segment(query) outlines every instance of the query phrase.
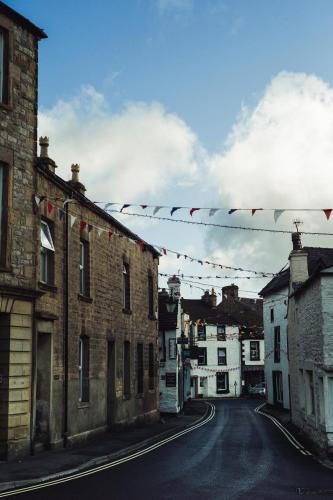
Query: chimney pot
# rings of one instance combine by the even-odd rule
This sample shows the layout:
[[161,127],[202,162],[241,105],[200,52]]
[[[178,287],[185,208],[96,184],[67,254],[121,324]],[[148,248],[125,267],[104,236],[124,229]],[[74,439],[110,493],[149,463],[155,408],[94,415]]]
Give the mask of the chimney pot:
[[48,152],[49,142],[49,138],[45,136],[46,137],[41,137],[39,138],[40,152],[40,157],[43,158],[48,158]]
[[79,182],[79,178],[80,166],[79,164],[72,164],[71,167],[72,177],[72,181],[77,183]]

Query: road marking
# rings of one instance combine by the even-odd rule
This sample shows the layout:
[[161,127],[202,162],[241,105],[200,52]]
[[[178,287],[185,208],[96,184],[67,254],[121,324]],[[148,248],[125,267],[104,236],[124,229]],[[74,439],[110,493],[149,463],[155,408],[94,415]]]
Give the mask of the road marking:
[[20,494],[60,484],[87,476],[115,467],[124,463],[135,459],[148,453],[153,451],[158,448],[167,444],[172,441],[181,437],[184,435],[197,429],[211,421],[215,416],[215,404],[207,403],[210,407],[210,413],[205,420],[173,435],[158,442],[144,449],[122,458],[100,466],[95,467],[86,471],[80,472],[67,477],[51,480],[35,485],[15,489],[0,493],[0,498],[2,498]]
[[266,403],[262,403],[262,404],[255,408],[254,410],[255,412],[268,418],[276,425],[285,436],[288,440],[298,451],[304,455],[311,456],[312,456],[312,453],[307,450],[285,427],[274,417],[260,410],[266,405]]

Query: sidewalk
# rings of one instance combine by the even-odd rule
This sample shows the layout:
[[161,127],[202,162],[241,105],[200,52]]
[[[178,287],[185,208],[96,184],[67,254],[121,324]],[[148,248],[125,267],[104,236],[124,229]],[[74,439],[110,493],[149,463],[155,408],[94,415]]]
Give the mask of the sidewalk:
[[203,401],[188,401],[185,405],[183,414],[177,416],[169,415],[163,415],[160,421],[150,425],[133,427],[122,430],[113,431],[103,434],[88,441],[83,445],[65,449],[53,450],[40,452],[33,456],[28,456],[17,461],[5,462],[0,463],[0,492],[41,482],[66,476],[118,459],[176,433],[202,420],[210,408]]

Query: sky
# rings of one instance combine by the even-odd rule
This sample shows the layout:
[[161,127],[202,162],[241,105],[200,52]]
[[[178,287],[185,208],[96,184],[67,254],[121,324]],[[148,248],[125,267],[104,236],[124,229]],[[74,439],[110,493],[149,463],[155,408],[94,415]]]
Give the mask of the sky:
[[[333,3],[329,0],[282,0],[278,2],[235,0],[59,0],[41,1],[7,0],[8,4],[46,31],[49,38],[40,42],[39,71],[39,134],[50,136],[50,155],[58,165],[57,173],[66,179],[70,177],[70,164],[81,164],[80,178],[87,188],[87,196],[92,200],[123,203],[199,207],[225,207],[211,218],[199,211],[190,218],[188,211],[180,210],[173,217],[227,225],[294,230],[293,219],[301,218],[303,231],[333,233],[333,219],[328,221],[321,212],[283,213],[275,224],[272,212],[237,212],[228,216],[228,208],[329,208],[333,206],[331,187],[333,179]],[[199,226],[153,220],[117,214],[117,218],[147,241],[197,258],[239,268],[277,273],[287,263],[291,245],[291,235]],[[202,276],[248,276],[250,273],[230,272],[183,260],[169,254],[160,258],[160,272]],[[267,283],[267,279],[197,279],[191,284],[182,284],[182,295],[189,298],[200,297],[207,284],[223,286],[235,282],[239,285],[242,295],[252,297]],[[333,245],[332,236],[304,236],[303,245],[329,247]],[[132,208],[132,212],[152,214],[152,209]],[[158,215],[168,217],[170,212],[164,208]]]

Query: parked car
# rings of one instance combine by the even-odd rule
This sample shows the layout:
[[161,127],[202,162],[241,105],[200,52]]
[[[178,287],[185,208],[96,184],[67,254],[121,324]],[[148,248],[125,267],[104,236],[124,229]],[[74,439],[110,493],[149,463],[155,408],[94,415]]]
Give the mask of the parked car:
[[249,394],[252,395],[261,396],[265,396],[266,393],[265,382],[261,382],[257,384],[249,387]]

